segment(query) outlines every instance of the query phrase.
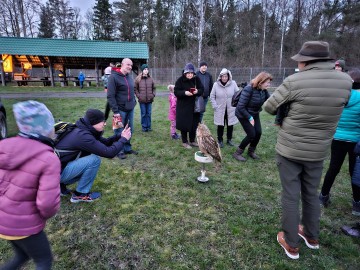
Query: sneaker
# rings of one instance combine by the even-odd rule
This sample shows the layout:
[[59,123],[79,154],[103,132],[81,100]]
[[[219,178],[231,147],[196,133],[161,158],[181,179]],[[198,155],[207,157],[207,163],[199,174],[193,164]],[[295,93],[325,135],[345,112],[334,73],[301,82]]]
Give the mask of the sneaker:
[[176,133],[172,134],[171,137],[172,139],[176,140],[180,139],[179,135]]
[[61,183],[60,184],[60,190],[61,188],[60,196],[64,196],[71,195],[73,193],[72,190],[67,189],[66,185]]
[[307,238],[304,233],[303,226],[301,225],[299,225],[298,230],[298,234],[305,242],[308,248],[309,247],[311,249],[319,249],[319,244],[318,240],[312,239]]
[[341,229],[346,235],[358,238],[360,238],[360,223],[358,223],[354,226],[346,226],[346,225],[341,227]]
[[128,151],[123,152],[126,154],[131,154],[138,155],[138,151],[132,150]]
[[198,144],[195,142],[190,142],[190,146],[194,147],[198,147]]
[[360,216],[360,201],[358,202],[353,201],[352,214],[356,216]]
[[283,233],[282,231],[277,234],[277,240],[278,242],[284,250],[287,256],[292,259],[299,259],[299,248],[295,248],[291,247],[287,244],[284,235],[284,231]]
[[120,159],[126,159],[126,154],[123,152],[121,152],[116,156]]
[[331,202],[330,198],[330,194],[326,195],[327,196],[322,195],[321,191],[319,195],[320,205],[321,205],[326,208],[327,207],[329,206]]
[[227,145],[231,146],[235,146],[235,144],[231,141],[233,140],[227,140]]
[[192,147],[187,143],[183,143],[183,147],[187,149],[192,149]]
[[219,147],[222,148],[224,147],[223,141],[220,141],[218,140]]
[[100,198],[101,196],[102,195],[98,192],[90,192],[92,193],[88,193],[76,195],[77,194],[73,193],[70,200],[72,203],[87,202],[93,202],[95,200]]

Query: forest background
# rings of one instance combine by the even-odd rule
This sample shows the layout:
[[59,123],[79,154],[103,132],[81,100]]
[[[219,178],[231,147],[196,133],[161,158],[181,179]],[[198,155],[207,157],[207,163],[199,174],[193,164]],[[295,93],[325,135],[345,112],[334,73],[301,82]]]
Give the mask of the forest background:
[[150,53],[149,65],[154,68],[181,68],[188,60],[196,64],[205,59],[211,67],[270,67],[274,68],[295,67],[295,63],[289,58],[298,52],[303,42],[310,40],[324,40],[330,43],[331,54],[335,59],[344,58],[349,67],[360,66],[360,52],[357,41],[360,37],[360,1],[356,0],[157,0],[125,0],[121,1],[95,0],[92,8],[85,11],[77,7],[72,7],[68,0],[50,0],[46,1],[26,0],[0,0],[0,36],[97,40],[134,41],[148,42]]

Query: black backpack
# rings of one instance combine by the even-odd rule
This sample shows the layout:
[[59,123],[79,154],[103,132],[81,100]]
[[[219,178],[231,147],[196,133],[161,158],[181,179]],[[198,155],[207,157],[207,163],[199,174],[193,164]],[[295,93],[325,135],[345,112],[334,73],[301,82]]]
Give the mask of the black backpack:
[[66,150],[58,149],[56,146],[64,137],[76,128],[76,124],[70,122],[66,122],[60,121],[54,125],[55,133],[54,144],[55,146],[54,151],[60,159],[61,155],[61,153],[78,152],[80,153],[76,156],[75,160],[79,158],[81,154],[81,151],[77,150]]
[[238,91],[233,94],[231,102],[231,106],[233,107],[237,107],[237,105],[239,101],[242,90],[246,85],[247,87],[247,83],[245,82],[246,83],[241,83],[240,87],[241,86],[242,88]]
[[58,142],[73,130],[77,127],[76,126],[75,124],[70,122],[65,122],[61,121],[57,123],[55,123],[54,127],[55,131],[55,135],[54,142],[55,146],[56,146]]

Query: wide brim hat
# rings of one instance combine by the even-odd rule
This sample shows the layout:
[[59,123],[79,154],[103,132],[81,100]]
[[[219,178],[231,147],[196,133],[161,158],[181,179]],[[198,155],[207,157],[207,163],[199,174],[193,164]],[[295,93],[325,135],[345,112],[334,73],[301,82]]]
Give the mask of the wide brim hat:
[[309,41],[304,43],[298,54],[295,55],[290,58],[298,62],[306,62],[316,60],[330,60],[334,59],[330,57],[329,49],[329,45],[327,42],[321,41]]

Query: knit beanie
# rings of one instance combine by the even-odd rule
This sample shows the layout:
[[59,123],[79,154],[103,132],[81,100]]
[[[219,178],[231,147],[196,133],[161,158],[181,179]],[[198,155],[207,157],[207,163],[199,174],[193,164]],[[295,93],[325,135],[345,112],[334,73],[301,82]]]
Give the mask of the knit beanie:
[[335,66],[340,66],[344,72],[345,68],[345,61],[341,59],[340,59],[335,62]]
[[193,64],[191,63],[187,63],[184,68],[183,74],[184,72],[184,74],[189,73],[195,73],[195,68]]
[[48,137],[52,136],[54,131],[54,119],[52,114],[45,105],[36,101],[29,100],[29,101],[20,102],[13,105],[13,110],[15,119],[20,132],[31,135],[40,135]]
[[140,68],[141,70],[142,71],[147,68],[148,70],[148,65],[146,64],[142,64]]
[[88,109],[86,112],[85,117],[89,122],[91,125],[95,125],[101,122],[105,121],[105,116],[103,112],[97,109]]
[[205,61],[201,61],[199,65],[199,67],[206,66],[208,66],[206,62]]

